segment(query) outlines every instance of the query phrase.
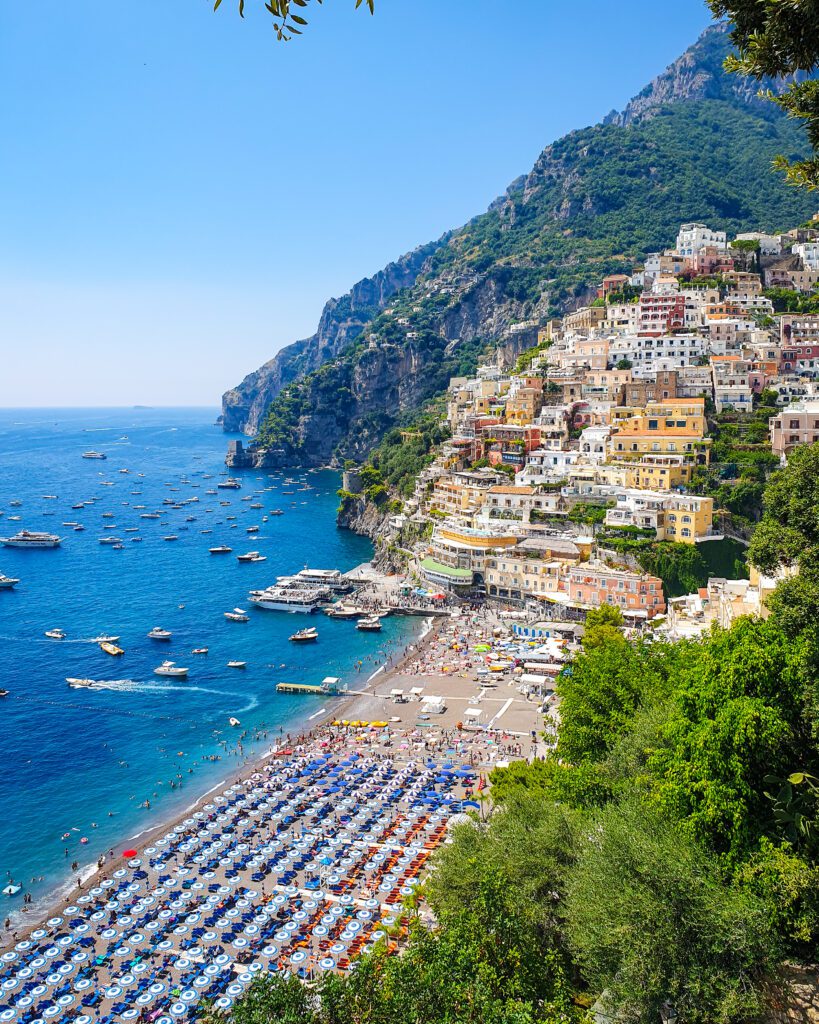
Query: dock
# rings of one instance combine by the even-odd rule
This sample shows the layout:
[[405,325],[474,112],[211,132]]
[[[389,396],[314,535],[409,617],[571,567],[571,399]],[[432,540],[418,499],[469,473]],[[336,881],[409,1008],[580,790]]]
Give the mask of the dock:
[[342,687],[340,679],[333,677],[328,677],[319,684],[311,684],[282,682],[276,684],[276,693],[332,696],[343,696],[346,692],[346,687]]

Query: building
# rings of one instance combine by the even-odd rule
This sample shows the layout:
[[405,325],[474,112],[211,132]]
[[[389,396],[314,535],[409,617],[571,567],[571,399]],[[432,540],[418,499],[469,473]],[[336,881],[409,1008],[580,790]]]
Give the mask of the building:
[[624,570],[613,569],[601,564],[585,563],[569,567],[565,576],[565,590],[571,604],[585,608],[596,608],[608,604],[619,607],[625,616],[650,619],[666,611],[661,579],[647,574],[639,574]]
[[706,225],[699,223],[687,223],[681,225],[676,242],[676,252],[685,257],[691,257],[707,246],[713,246],[720,249],[725,249],[727,244],[727,236],[725,231],[711,231]]
[[691,544],[722,538],[713,528],[713,501],[711,497],[656,491],[630,489],[617,494],[615,506],[607,511],[605,525],[612,527],[635,527],[655,530],[657,540]]
[[781,456],[786,456],[793,447],[819,441],[819,398],[807,398],[795,402],[770,419],[769,427],[772,451]]

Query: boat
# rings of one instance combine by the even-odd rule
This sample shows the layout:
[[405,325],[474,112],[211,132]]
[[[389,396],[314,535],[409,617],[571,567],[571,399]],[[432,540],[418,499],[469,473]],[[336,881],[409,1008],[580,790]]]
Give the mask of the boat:
[[118,541],[112,545],[112,550],[124,550],[124,545],[122,542]]
[[149,639],[161,641],[168,641],[172,638],[172,632],[157,626],[152,629],[147,635]]
[[243,622],[249,622],[249,617],[245,611],[239,608],[234,608],[233,611],[224,613],[224,617],[232,621]]
[[27,548],[53,548],[59,546],[61,542],[61,538],[56,535],[44,532],[21,530],[12,537],[4,538],[0,537],[0,543],[6,547]]
[[124,650],[113,643],[108,641],[100,642],[100,648],[106,653],[112,656],[119,656],[124,654]]
[[57,629],[52,629],[45,632],[45,636],[54,639],[59,639],[57,640],[65,639],[66,635],[64,631],[59,628],[55,628]]
[[328,570],[324,569],[311,569],[306,566],[290,578],[298,580],[307,585],[326,587],[334,593],[344,593],[352,590],[352,584],[339,570],[335,569]]
[[249,533],[255,533],[259,532],[259,526],[257,525],[253,525],[255,526],[250,526],[246,528],[246,532]]
[[205,647],[196,648],[191,651],[191,654],[196,655],[204,655],[208,654],[209,648]]
[[95,686],[95,681],[91,679],[76,678],[72,677],[67,677],[66,681],[70,688],[91,688]]
[[120,538],[112,536],[108,536],[99,538],[99,544],[114,545],[122,543],[122,541]]
[[271,509],[269,513],[269,515],[274,516],[279,516],[284,514],[283,510],[279,509]]
[[289,637],[289,641],[298,643],[303,642],[310,642],[318,640],[318,630],[314,627],[308,627],[298,631]]
[[178,540],[178,536],[176,535],[168,535],[163,537],[164,542],[165,541],[174,541]]
[[363,631],[380,631],[382,627],[379,617],[374,615],[359,619],[356,625],[356,629]]
[[148,519],[155,520],[160,519],[160,513],[141,513],[140,518],[144,519]]
[[330,618],[339,619],[349,619],[366,617],[368,614],[365,609],[352,605],[346,605],[342,602],[339,602],[326,609],[326,613]]
[[2,698],[8,696],[10,691],[7,689],[0,689],[0,698]]
[[115,644],[120,640],[120,636],[106,635],[108,634],[103,634],[91,639],[91,642],[100,643],[98,644],[106,643],[110,643]]
[[237,556],[237,560],[240,562],[251,562],[255,561],[260,557],[260,553],[257,551],[252,551]]
[[234,717],[230,717],[229,720],[229,724],[232,726],[237,727],[235,726],[240,726],[240,720]]
[[241,489],[242,484],[238,479],[228,477],[225,481],[219,481],[217,484],[217,488],[222,489]]
[[130,540],[132,542],[141,542],[142,538],[138,536],[134,537],[131,537]]
[[227,667],[239,669],[243,669],[246,668],[246,662],[237,660],[232,660],[227,663]]
[[80,532],[84,531],[85,527],[80,524],[78,524],[73,528],[75,532]]
[[103,460],[107,459],[107,454],[91,450],[86,452],[82,453],[82,458],[87,459],[98,459]]
[[211,554],[222,554],[231,553],[233,549],[228,546],[224,545],[214,546],[208,549]]
[[309,587],[293,579],[281,580],[275,585],[262,590],[251,591],[249,597],[250,602],[263,609],[307,613],[315,611],[320,604],[329,599],[330,593],[327,588]]
[[166,660],[158,667],[154,670],[154,674],[161,676],[180,678],[187,677],[189,668],[177,666],[175,662]]
[[9,577],[0,572],[0,589],[12,589],[14,586],[21,581],[17,578]]

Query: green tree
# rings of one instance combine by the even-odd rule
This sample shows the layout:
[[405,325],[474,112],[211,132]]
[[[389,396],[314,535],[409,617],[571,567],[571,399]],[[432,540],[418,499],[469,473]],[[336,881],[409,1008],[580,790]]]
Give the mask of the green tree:
[[609,805],[594,818],[586,832],[575,868],[570,871],[565,911],[569,944],[593,989],[606,989],[608,1004],[622,1021],[659,1021],[662,1005],[670,1000],[682,1023],[746,1020],[761,1008],[761,985],[777,965],[779,946],[768,925],[765,904],[746,889],[726,888],[714,863],[670,821],[634,799],[622,805]]
[[[293,36],[302,34],[302,30],[308,24],[302,13],[308,8],[310,0],[262,0],[263,6],[273,18],[273,27],[278,39],[282,41],[289,41]],[[355,0],[356,10],[363,4],[369,9],[370,13],[374,13],[374,0]],[[244,17],[246,0],[238,0],[238,11],[240,16]],[[214,12],[221,6],[222,0],[214,0]],[[322,4],[324,0],[315,0],[318,5]]]
[[[797,76],[779,96],[768,93],[791,117],[804,122],[809,140],[815,154],[819,147],[819,81],[797,73],[811,74],[819,65],[819,11],[814,0],[707,0],[716,17],[728,17],[732,23],[731,38],[740,53],[725,60],[727,70],[758,79]],[[785,157],[778,157],[776,163],[785,172],[789,181],[812,190],[819,188],[819,158],[790,163]]]

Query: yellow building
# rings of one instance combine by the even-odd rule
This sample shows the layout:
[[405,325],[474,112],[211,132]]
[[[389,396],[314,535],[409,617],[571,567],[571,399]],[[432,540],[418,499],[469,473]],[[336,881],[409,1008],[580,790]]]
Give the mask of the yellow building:
[[[660,484],[660,479],[677,479],[679,483],[687,483],[695,465],[707,465],[709,461],[711,440],[705,437],[707,427],[703,398],[648,402],[644,409],[623,406],[613,411],[613,430],[608,442],[608,457],[614,461],[641,462],[649,458],[647,466],[639,471],[630,486],[660,488],[664,486],[678,486],[674,483]],[[670,468],[678,463],[687,468],[682,474]],[[669,457],[667,464],[663,457]]]

